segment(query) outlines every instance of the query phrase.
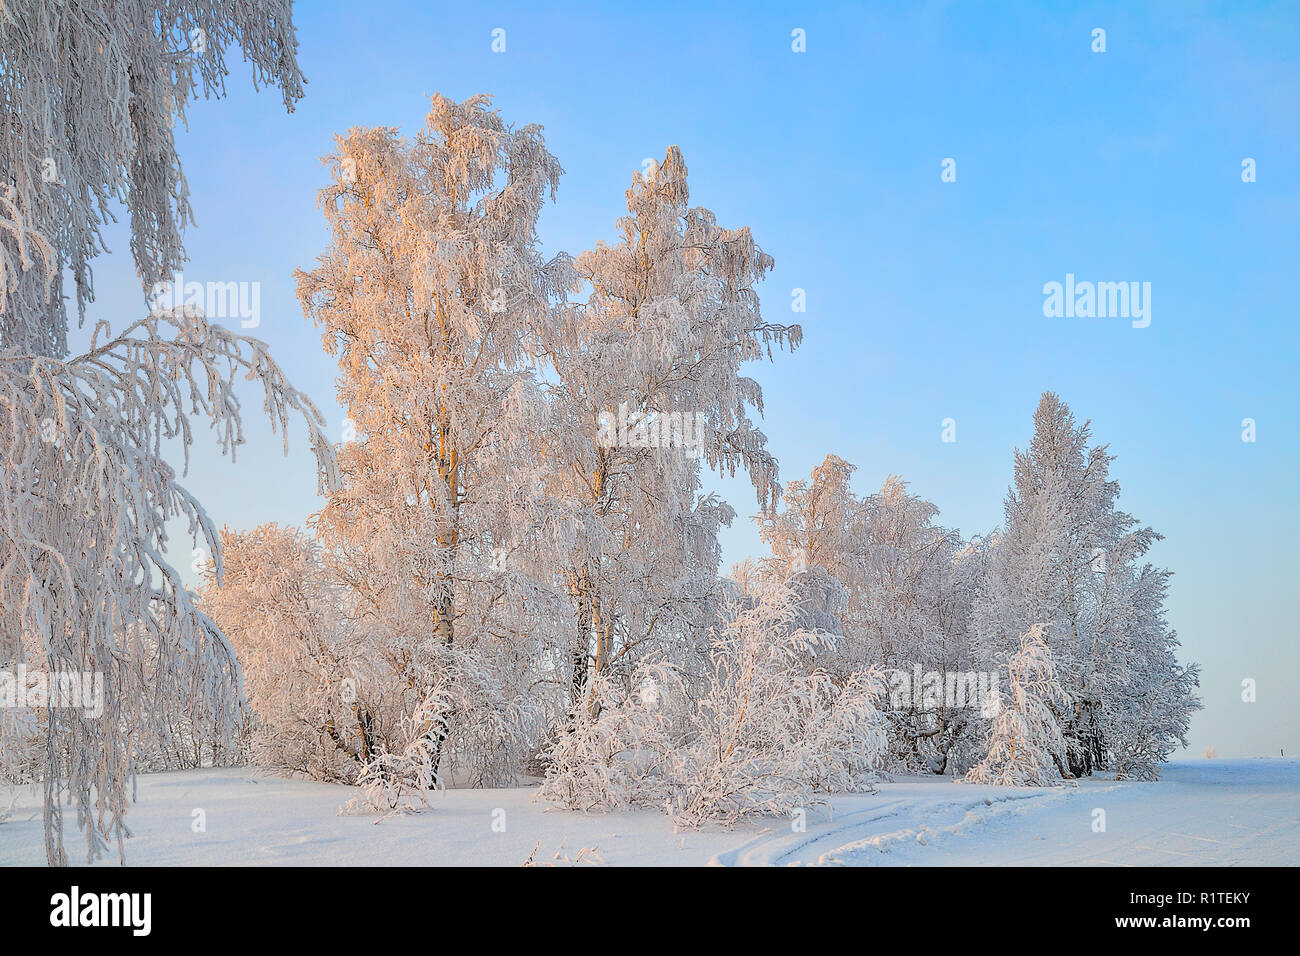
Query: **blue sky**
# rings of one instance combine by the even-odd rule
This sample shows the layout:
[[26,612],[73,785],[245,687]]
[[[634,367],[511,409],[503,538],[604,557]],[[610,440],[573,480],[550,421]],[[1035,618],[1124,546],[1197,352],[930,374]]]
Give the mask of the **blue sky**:
[[[248,67],[231,54],[228,99],[194,104],[180,146],[199,223],[187,233],[187,280],[260,281],[262,321],[257,333],[340,431],[331,364],[293,297],[292,269],[311,266],[327,239],[315,198],[332,135],[354,125],[419,126],[430,94],[491,93],[508,122],[540,124],[567,173],[539,228],[545,250],[577,252],[611,236],[633,173],[676,142],[691,172],[692,199],[729,226],[748,225],[777,264],[761,291],[767,316],[804,324],[805,346],[753,371],[766,390],[765,430],[786,478],[804,475],[830,451],[855,463],[862,494],[897,472],[941,508],[941,521],[970,535],[999,523],[1015,445],[1026,445],[1039,392],[1053,389],[1110,444],[1123,507],[1164,534],[1153,560],[1175,571],[1169,612],[1188,658],[1202,662],[1205,709],[1192,722],[1192,753],[1213,745],[1221,756],[1300,752],[1300,662],[1295,624],[1298,442],[1296,262],[1300,260],[1299,8],[1282,4],[898,4],[845,5],[657,3],[646,5],[311,3],[295,9],[307,97],[287,116],[275,91],[253,92]],[[306,445],[283,459],[250,394],[247,443],[233,468],[201,439],[188,482],[219,523],[302,522],[319,504]],[[1044,318],[1042,285],[1070,273],[1082,280],[1151,282],[1151,326],[1138,330],[1121,318]],[[143,308],[123,226],[113,228],[96,271],[99,299],[90,312],[119,326]],[[762,550],[751,522],[741,519],[724,536],[727,562]],[[715,482],[743,517],[753,511],[753,494],[740,481]],[[807,313],[791,315],[792,289],[806,289]],[[1241,702],[1242,679],[1258,681],[1257,703]],[[941,420],[955,419],[957,442],[941,442]],[[956,160],[957,182],[941,183],[941,162]],[[1243,158],[1256,160],[1257,182],[1241,182]],[[1257,442],[1240,440],[1245,417],[1257,420]],[[506,52],[491,52],[493,28],[506,30]],[[806,31],[806,53],[791,51],[793,29]],[[1106,30],[1106,53],[1091,51],[1096,27]]]

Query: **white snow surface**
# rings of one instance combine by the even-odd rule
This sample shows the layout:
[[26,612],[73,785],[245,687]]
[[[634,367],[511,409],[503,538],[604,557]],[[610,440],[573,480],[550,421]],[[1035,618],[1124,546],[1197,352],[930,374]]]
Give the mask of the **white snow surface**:
[[[535,863],[566,865],[575,860],[627,865],[1295,865],[1300,863],[1300,758],[1174,761],[1155,784],[1086,779],[1073,786],[1016,789],[969,785],[948,778],[896,776],[873,794],[832,796],[832,814],[809,812],[805,832],[796,832],[788,820],[772,820],[743,827],[674,833],[667,817],[651,811],[604,814],[559,810],[535,801],[536,788],[452,789],[432,796],[428,810],[403,816],[346,816],[337,811],[356,792],[353,788],[274,777],[249,769],[199,770],[140,776],[138,799],[126,818],[135,835],[126,845],[127,865],[521,865],[535,852]],[[21,790],[8,822],[0,823],[0,865],[44,865],[39,791]],[[69,813],[67,845],[72,862],[84,861],[84,844]],[[203,809],[207,830],[194,833],[195,810]],[[1105,832],[1094,831],[1097,808],[1105,811]],[[116,854],[100,863],[116,866]]]

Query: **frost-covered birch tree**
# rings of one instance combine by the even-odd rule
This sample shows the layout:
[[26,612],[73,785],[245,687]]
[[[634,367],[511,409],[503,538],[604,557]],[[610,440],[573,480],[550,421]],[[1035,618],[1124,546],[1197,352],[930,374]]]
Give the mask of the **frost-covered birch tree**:
[[227,50],[234,46],[250,65],[255,85],[278,85],[288,111],[304,93],[289,0],[176,0],[164,3],[136,0],[66,3],[55,0],[26,0],[0,6],[0,98],[7,107],[0,135],[0,267],[0,347],[62,358],[68,348],[63,286],[65,269],[72,279],[79,316],[94,299],[91,262],[105,247],[100,227],[114,218],[114,205],[124,198],[131,229],[131,252],[144,290],[170,278],[186,259],[180,234],[193,217],[187,186],[175,144],[175,129],[191,99],[224,95]]
[[126,777],[132,761],[132,738],[126,728],[149,726],[172,708],[206,707],[217,711],[217,729],[232,732],[240,696],[235,658],[223,635],[196,606],[166,554],[166,521],[179,518],[219,561],[220,543],[215,527],[163,457],[164,443],[173,439],[186,448],[193,440],[191,415],[210,419],[223,449],[232,453],[243,440],[236,377],[261,381],[264,404],[276,428],[287,430],[291,413],[304,419],[328,482],[331,454],[316,408],[286,381],[261,343],[180,313],[154,313],[114,336],[99,326],[87,354],[67,360],[0,352],[0,448],[4,465],[0,502],[0,661],[37,660],[47,672],[102,673],[105,684],[105,710],[95,718],[73,709],[49,708],[45,768],[47,842],[52,863],[63,863],[60,793],[75,801],[94,857],[108,838],[125,836]]
[[844,626],[849,637],[844,652],[846,663],[873,662],[881,666],[899,666],[919,661],[937,665],[947,661],[958,663],[965,655],[963,645],[966,621],[962,614],[963,589],[950,587],[955,557],[962,545],[959,535],[934,523],[938,507],[909,493],[901,478],[890,475],[877,493],[859,499],[848,485],[855,466],[830,454],[808,479],[789,482],[776,509],[756,517],[762,539],[768,544],[779,567],[789,572],[805,566],[822,566],[840,581],[849,596]]
[[245,730],[249,759],[259,766],[316,779],[352,781],[385,730],[384,716],[375,702],[364,648],[356,646],[338,585],[332,581],[317,542],[304,532],[267,523],[245,532],[222,529],[223,573],[219,583],[213,565],[206,569],[198,606],[221,628],[239,658],[249,710]]
[[[878,493],[858,498],[849,485],[855,466],[830,454],[807,480],[790,481],[776,510],[756,516],[762,538],[772,550],[772,562],[785,574],[804,567],[823,567],[844,587],[843,637],[827,667],[844,675],[872,666],[904,674],[910,683],[914,669],[944,674],[970,669],[972,660],[967,634],[974,582],[970,550],[956,533],[935,523],[938,507],[909,492],[899,476],[889,476]],[[949,771],[949,754],[968,745],[978,733],[971,710],[942,703],[922,707],[921,694],[911,694],[890,712],[894,762],[898,769]]]
[[799,479],[788,482],[782,493],[777,507],[755,516],[762,540],[768,545],[777,564],[788,572],[809,566],[823,567],[843,581],[853,577],[853,555],[857,542],[857,525],[861,519],[862,503],[852,492],[850,482],[856,466],[830,453],[820,465],[814,467],[809,480]]
[[748,475],[764,508],[779,494],[777,464],[750,415],[762,412],[762,391],[741,368],[778,348],[798,346],[802,330],[764,320],[755,286],[774,265],[747,228],[722,228],[708,209],[690,206],[686,167],[679,149],[671,147],[662,162],[633,179],[615,244],[601,243],[575,260],[576,288],[587,293],[585,301],[559,308],[544,338],[545,376],[561,427],[554,433],[547,459],[549,494],[560,504],[571,530],[561,571],[572,603],[571,680],[573,695],[595,706],[592,678],[656,647],[678,659],[701,647],[716,606],[717,530],[735,516],[728,504],[700,493],[702,467]]
[[536,125],[511,127],[479,95],[458,103],[435,94],[424,127],[410,140],[392,128],[358,128],[339,138],[330,162],[335,177],[319,196],[332,237],[316,268],[298,273],[298,290],[305,312],[322,330],[325,349],[339,361],[338,397],[347,414],[347,440],[339,453],[343,485],[331,495],[316,524],[329,559],[350,592],[352,613],[376,636],[377,652],[395,656],[415,694],[445,683],[447,673],[484,665],[509,682],[479,689],[489,697],[439,709],[428,723],[433,772],[438,773],[446,737],[466,725],[474,708],[512,709],[545,658],[551,614],[537,613],[554,592],[551,579],[532,556],[542,540],[539,441],[549,413],[532,370],[540,328],[547,320],[563,264],[544,264],[537,250],[536,218],[562,172]]
[[216,529],[162,455],[164,442],[192,443],[192,418],[209,421],[223,450],[232,454],[243,437],[236,377],[261,382],[264,409],[275,427],[287,429],[290,415],[303,417],[328,483],[332,454],[314,405],[289,385],[261,342],[209,325],[201,315],[154,311],[115,334],[99,321],[86,353],[69,359],[62,283],[65,270],[73,277],[79,314],[93,298],[90,261],[103,245],[100,229],[116,199],[124,200],[132,231],[131,252],[144,288],[163,279],[184,259],[180,230],[191,213],[172,131],[190,96],[223,93],[225,48],[236,45],[253,67],[255,81],[280,85],[288,107],[302,94],[288,3],[266,0],[220,4],[195,0],[177,3],[8,3],[0,7],[0,89],[8,109],[0,138],[0,435],[0,663],[29,662],[50,672],[98,673],[104,682],[103,714],[50,706],[43,715],[46,847],[50,864],[65,864],[62,804],[73,803],[93,860],[114,840],[121,855],[135,742],[166,732],[163,717],[179,708],[205,711],[218,732],[233,731],[240,700],[238,669],[230,645],[194,603],[166,554],[165,522],[179,517],[220,561]]

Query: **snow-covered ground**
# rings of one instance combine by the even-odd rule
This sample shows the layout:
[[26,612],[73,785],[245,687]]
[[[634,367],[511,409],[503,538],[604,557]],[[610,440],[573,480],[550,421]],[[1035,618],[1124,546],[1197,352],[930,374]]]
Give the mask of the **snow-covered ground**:
[[[946,865],[982,864],[1077,865],[1221,865],[1300,864],[1300,759],[1190,760],[1169,765],[1159,783],[1122,783],[1096,778],[1067,788],[1014,790],[968,785],[941,778],[903,777],[882,785],[877,794],[834,797],[831,819],[809,813],[805,833],[783,821],[732,830],[674,833],[666,817],[655,813],[583,814],[553,809],[534,801],[535,789],[451,790],[435,796],[424,813],[381,818],[337,815],[352,789],[277,778],[246,770],[205,770],[141,776],[138,800],[126,819],[136,835],[127,844],[127,864],[196,865],[328,865],[523,864],[534,852],[537,863],[571,862],[579,857],[612,864],[685,865],[717,864]],[[24,791],[9,821],[0,825],[0,864],[44,864],[38,794]],[[68,854],[76,859],[80,837],[69,818]],[[207,830],[194,833],[196,811],[202,810]],[[1094,830],[1098,809],[1105,811],[1105,832]]]

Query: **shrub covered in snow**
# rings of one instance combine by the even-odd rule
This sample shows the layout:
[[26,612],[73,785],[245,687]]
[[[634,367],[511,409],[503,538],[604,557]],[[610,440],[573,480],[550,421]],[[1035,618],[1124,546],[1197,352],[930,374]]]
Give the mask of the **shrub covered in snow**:
[[964,777],[968,782],[1008,786],[1044,786],[1060,780],[1061,757],[1066,746],[1054,713],[1065,699],[1041,626],[1035,626],[1021,636],[1020,647],[1007,663],[1007,690],[1001,694],[997,712],[990,724],[986,743],[987,755]]
[[640,666],[623,685],[610,681],[598,689],[594,704],[573,714],[573,729],[556,743],[541,797],[569,807],[583,809],[658,806],[681,827],[696,827],[711,822],[731,825],[751,815],[782,815],[819,805],[827,793],[870,788],[885,745],[885,723],[875,704],[885,685],[875,672],[856,673],[839,682],[818,664],[818,656],[834,646],[833,634],[800,628],[798,594],[786,584],[771,584],[750,600],[732,600],[714,631],[709,648],[710,665],[702,696],[690,697],[682,680],[664,664]]

